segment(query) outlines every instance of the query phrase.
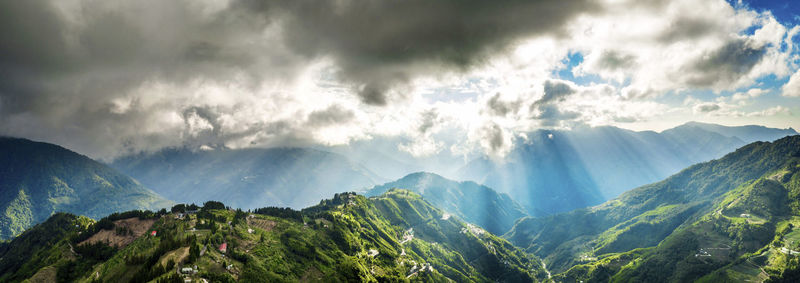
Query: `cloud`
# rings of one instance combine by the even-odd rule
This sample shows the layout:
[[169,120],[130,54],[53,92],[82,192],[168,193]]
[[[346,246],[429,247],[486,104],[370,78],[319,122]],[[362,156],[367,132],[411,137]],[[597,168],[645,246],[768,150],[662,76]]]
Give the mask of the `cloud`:
[[759,97],[764,94],[767,93],[767,90],[757,88],[753,88],[745,92],[739,92],[734,94],[731,98],[734,101],[744,101],[750,99]]
[[713,112],[719,110],[720,110],[721,107],[717,104],[713,103],[702,103],[694,106],[693,109],[695,113],[706,113]]
[[519,105],[520,105],[519,101],[505,101],[501,100],[501,94],[499,93],[494,94],[488,101],[487,99],[486,105],[490,111],[491,114],[499,116],[506,116],[511,113],[517,112],[519,109]]
[[[94,0],[54,1],[38,0],[0,2],[0,55],[0,134],[20,136],[58,143],[96,158],[107,159],[132,152],[157,150],[167,146],[220,147],[335,145],[386,136],[407,138],[400,149],[421,156],[449,151],[459,154],[474,151],[499,156],[513,146],[512,138],[539,127],[562,128],[578,124],[601,125],[642,122],[677,108],[689,114],[701,100],[684,106],[674,105],[688,92],[710,90],[724,96],[734,93],[728,101],[711,100],[719,109],[697,109],[701,115],[748,115],[740,105],[775,106],[758,104],[763,94],[742,89],[772,89],[754,83],[768,74],[779,80],[793,73],[797,48],[792,41],[800,27],[785,28],[768,12],[757,12],[722,1],[644,1],[622,0],[537,1],[505,0],[312,1],[198,0],[113,2]],[[782,89],[783,96],[800,96],[800,75],[794,74]],[[678,99],[659,99],[672,94]]]
[[505,129],[496,123],[490,123],[492,122],[486,124],[473,133],[473,138],[479,141],[480,145],[489,156],[495,158],[503,158],[513,147],[512,135],[508,133]]
[[566,2],[554,0],[536,1],[507,0],[487,2],[474,0],[462,1],[449,0],[441,1],[412,0],[408,1],[326,1],[301,0],[297,1],[240,2],[246,11],[262,11],[266,18],[279,21],[284,39],[290,48],[307,57],[332,56],[341,70],[338,74],[344,79],[361,86],[358,93],[365,104],[384,105],[387,101],[386,92],[398,84],[405,84],[411,77],[449,70],[463,70],[482,63],[494,54],[503,51],[518,41],[527,37],[546,34],[564,35],[566,22],[583,13],[599,11],[600,7],[596,1],[584,0]]
[[568,83],[560,81],[549,81],[549,80],[545,82],[543,91],[544,95],[540,99],[535,102],[535,104],[544,104],[549,103],[554,101],[563,100],[567,96],[576,92]]
[[314,127],[322,127],[331,125],[342,124],[346,123],[350,121],[356,117],[353,111],[346,109],[339,105],[333,105],[325,109],[314,111],[309,114],[307,125]]
[[788,97],[800,97],[800,69],[791,76],[786,84],[782,86],[781,91],[782,95]]
[[766,47],[757,45],[751,41],[744,39],[735,39],[712,51],[701,55],[699,59],[686,70],[690,74],[685,77],[686,84],[696,87],[710,87],[733,84],[737,81],[744,75],[750,72],[755,65],[760,62],[766,53]]

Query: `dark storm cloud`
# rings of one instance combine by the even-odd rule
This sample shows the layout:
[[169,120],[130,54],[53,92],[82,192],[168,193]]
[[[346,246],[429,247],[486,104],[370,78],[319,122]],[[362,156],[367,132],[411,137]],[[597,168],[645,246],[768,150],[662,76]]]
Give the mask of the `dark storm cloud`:
[[576,89],[564,82],[558,81],[545,81],[543,88],[544,95],[541,98],[530,105],[529,108],[532,114],[531,118],[539,121],[544,126],[552,126],[556,125],[561,121],[577,119],[581,115],[576,112],[566,111],[562,111],[557,104],[557,102],[564,101],[569,96],[576,93]]
[[593,0],[562,1],[554,0],[533,1],[519,0],[485,1],[475,0],[456,0],[434,1],[420,0],[398,1],[360,1],[354,0],[330,1],[297,0],[293,1],[248,1],[239,3],[247,10],[261,10],[269,17],[276,18],[281,22],[287,44],[294,50],[308,57],[332,55],[342,69],[341,75],[345,80],[364,85],[360,93],[362,100],[367,104],[382,105],[387,102],[386,91],[395,85],[404,83],[407,79],[421,73],[439,71],[438,67],[457,70],[471,67],[523,37],[541,34],[561,34],[567,21],[578,14],[599,9]]
[[733,83],[746,74],[758,63],[759,63],[766,53],[767,46],[754,46],[754,44],[746,39],[736,39],[727,43],[718,49],[703,56],[696,61],[689,71],[692,72],[687,81],[689,85],[697,87],[708,87],[720,84],[724,84]]
[[535,104],[545,104],[556,101],[562,100],[566,97],[576,92],[569,84],[563,82],[557,81],[546,81],[543,88],[544,95],[540,99],[535,102]]
[[[78,150],[107,156],[116,154],[112,148],[122,145],[130,150],[171,145],[191,136],[176,137],[172,131],[142,133],[142,126],[163,123],[160,119],[173,113],[183,119],[199,117],[215,128],[204,137],[219,143],[247,134],[255,135],[254,140],[274,138],[281,133],[300,139],[308,135],[292,132],[292,126],[253,122],[250,129],[234,131],[224,129],[218,118],[236,110],[236,106],[214,107],[206,101],[194,101],[192,94],[171,92],[192,89],[185,86],[195,82],[224,84],[234,81],[254,92],[264,80],[292,81],[311,61],[328,57],[335,65],[337,79],[352,86],[362,102],[371,105],[385,105],[406,95],[403,86],[418,76],[468,70],[525,38],[543,35],[560,36],[569,20],[580,14],[595,12],[600,9],[595,0],[557,1],[502,0],[498,1],[457,0],[359,1],[355,0],[319,1],[306,0],[238,1],[216,8],[199,1],[33,1],[0,1],[0,121],[0,132],[59,141]],[[347,122],[347,115],[335,118],[321,112],[308,119],[314,123]],[[144,99],[137,91],[149,85],[169,86],[175,90],[149,91]],[[131,105],[123,107],[114,102],[129,100]]]

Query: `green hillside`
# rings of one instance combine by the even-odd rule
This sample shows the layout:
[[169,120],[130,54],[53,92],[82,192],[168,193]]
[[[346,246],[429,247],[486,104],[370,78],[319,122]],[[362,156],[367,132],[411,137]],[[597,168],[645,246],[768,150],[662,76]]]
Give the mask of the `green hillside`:
[[554,277],[557,281],[686,282],[702,279],[713,282],[778,279],[784,277],[797,276],[797,257],[791,253],[798,250],[794,240],[800,240],[800,229],[795,234],[795,229],[800,223],[800,165],[800,136],[791,136],[771,143],[759,142],[748,145],[722,158],[690,167],[664,181],[637,188],[599,206],[543,218],[528,218],[521,221],[506,235],[511,241],[544,258],[551,270],[560,273]]
[[[56,214],[47,221],[29,230],[0,249],[0,282],[17,282],[28,280],[94,282],[182,282],[184,276],[200,282],[201,278],[216,282],[281,282],[304,281],[347,282],[408,281],[443,282],[527,282],[543,280],[548,276],[536,258],[515,248],[507,241],[472,225],[447,217],[416,194],[403,190],[391,190],[380,196],[368,198],[350,193],[337,194],[334,198],[300,211],[283,208],[267,208],[246,212],[226,209],[219,202],[208,202],[198,212],[181,216],[180,212],[192,207],[175,206],[172,213],[133,212],[114,215],[95,223],[87,219],[68,214]],[[190,268],[189,275],[177,275],[182,268]],[[224,252],[219,249],[223,243],[227,246]]]
[[35,224],[43,221],[56,212],[69,212],[96,218],[102,217],[116,211],[123,211],[137,209],[153,209],[172,206],[171,202],[142,186],[134,180],[114,170],[87,157],[55,145],[22,139],[0,137],[0,239],[9,239]]
[[474,223],[495,234],[503,234],[512,228],[516,220],[526,216],[524,208],[505,194],[498,193],[492,189],[469,181],[459,182],[447,179],[433,173],[417,172],[406,176],[396,181],[377,186],[366,192],[367,196],[380,195],[393,188],[408,189],[421,195],[433,205],[466,221]]

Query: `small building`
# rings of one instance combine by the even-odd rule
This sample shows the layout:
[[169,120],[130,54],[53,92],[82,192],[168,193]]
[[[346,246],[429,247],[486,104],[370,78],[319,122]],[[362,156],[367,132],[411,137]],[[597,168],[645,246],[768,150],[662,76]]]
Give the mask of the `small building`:
[[226,253],[227,249],[227,243],[222,243],[219,247],[219,251],[222,253]]
[[196,273],[195,270],[195,269],[188,267],[183,267],[185,268],[181,268],[181,270],[180,270],[182,274],[192,274]]
[[155,230],[151,232],[150,235],[154,237],[157,235],[157,230],[156,232]]
[[740,217],[745,218],[749,218],[752,216],[749,214],[742,213],[741,215],[740,213]]

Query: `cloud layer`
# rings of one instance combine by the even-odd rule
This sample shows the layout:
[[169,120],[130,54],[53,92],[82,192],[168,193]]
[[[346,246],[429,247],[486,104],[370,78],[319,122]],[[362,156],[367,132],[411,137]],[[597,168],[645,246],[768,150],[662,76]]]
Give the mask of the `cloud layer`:
[[[687,115],[742,112],[752,102],[773,92],[750,95],[758,79],[769,75],[790,80],[780,91],[786,99],[800,93],[795,72],[797,52],[793,39],[800,28],[782,25],[768,12],[755,12],[745,6],[732,6],[725,1],[622,1],[600,0],[562,1],[423,1],[311,1],[108,1],[86,0],[52,1],[2,1],[0,10],[0,133],[56,142],[92,156],[106,159],[132,152],[156,150],[167,146],[222,147],[335,145],[385,136],[401,136],[407,139],[397,149],[415,155],[484,153],[499,157],[510,150],[518,133],[541,127],[568,127],[579,124],[599,125],[645,121],[657,113],[681,111]],[[669,102],[665,97],[685,95],[694,91],[710,91],[739,103],[705,100],[689,105]],[[786,116],[790,108],[769,105],[746,112]]]

